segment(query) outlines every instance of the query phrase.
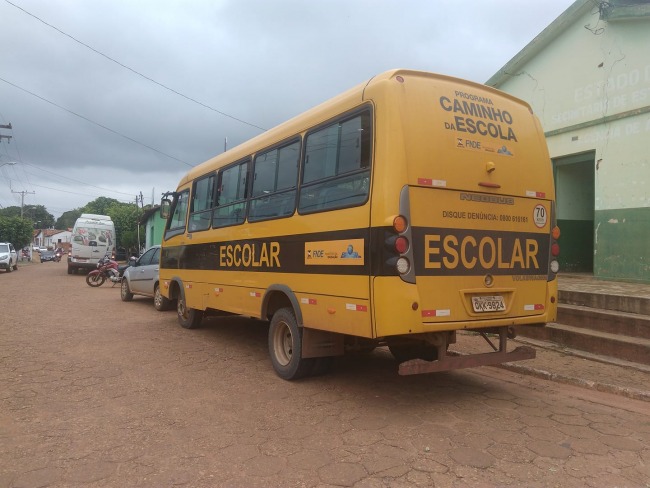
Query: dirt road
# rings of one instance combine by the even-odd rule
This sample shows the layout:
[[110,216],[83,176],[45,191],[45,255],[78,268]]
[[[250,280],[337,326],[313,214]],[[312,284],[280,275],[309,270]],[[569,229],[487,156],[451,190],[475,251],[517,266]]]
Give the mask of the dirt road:
[[150,300],[136,297],[132,303],[121,303],[118,287],[88,288],[82,275],[67,275],[65,262],[27,265],[12,273],[0,273],[0,288],[6,292],[0,317],[0,487],[212,487],[273,487],[538,486],[649,487],[650,469],[650,410],[646,403],[560,385],[493,368],[400,378],[389,354],[379,350],[367,356],[341,358],[330,375],[289,383],[274,375],[267,353],[265,324],[239,318],[211,319],[200,329],[190,331],[178,327],[174,312],[157,313]]

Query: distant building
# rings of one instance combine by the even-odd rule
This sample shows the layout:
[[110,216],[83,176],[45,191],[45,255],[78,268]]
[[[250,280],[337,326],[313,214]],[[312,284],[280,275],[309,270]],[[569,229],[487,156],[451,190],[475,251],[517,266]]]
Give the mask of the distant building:
[[158,245],[162,243],[162,238],[166,221],[160,217],[160,206],[156,205],[144,211],[138,222],[145,227],[145,249],[154,245]]
[[557,215],[562,234],[560,241],[562,269],[566,271],[592,272],[599,278],[650,282],[650,0],[612,0],[606,1],[578,0],[485,83],[528,101],[540,119],[547,139],[555,175],[557,191]]
[[59,247],[67,248],[71,240],[72,232],[69,230],[43,229],[34,230],[33,245],[37,247],[42,247],[51,249],[55,249]]

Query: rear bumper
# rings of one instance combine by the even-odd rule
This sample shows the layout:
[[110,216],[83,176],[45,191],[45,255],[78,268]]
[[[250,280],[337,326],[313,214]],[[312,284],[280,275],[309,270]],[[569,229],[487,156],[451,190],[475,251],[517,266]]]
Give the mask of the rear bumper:
[[70,261],[69,259],[68,263],[68,267],[70,268],[79,269],[83,269],[92,270],[97,269],[97,263],[78,262]]
[[442,358],[435,361],[425,361],[420,359],[416,359],[401,363],[399,366],[399,375],[409,375],[436,372],[490,365],[529,359],[534,359],[536,356],[536,351],[532,347],[526,346],[519,346],[510,352],[502,351],[497,351],[489,353],[474,354],[453,356],[445,354]]
[[439,336],[443,340],[436,345],[438,360],[428,361],[420,359],[415,359],[399,363],[399,375],[409,375],[444,371],[505,363],[536,358],[536,351],[530,346],[520,346],[507,353],[507,344],[508,336],[512,337],[514,331],[505,326],[492,331],[498,333],[499,339],[498,347],[492,343],[485,333],[481,333],[494,351],[469,354],[447,353],[448,342],[444,334]]

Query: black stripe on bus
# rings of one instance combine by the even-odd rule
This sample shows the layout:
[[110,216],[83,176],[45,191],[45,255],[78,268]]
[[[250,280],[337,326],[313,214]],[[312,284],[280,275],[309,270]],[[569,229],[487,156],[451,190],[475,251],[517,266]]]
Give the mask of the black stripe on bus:
[[[317,233],[163,247],[161,257],[161,267],[171,269],[229,271],[247,271],[342,275],[398,276],[394,266],[397,253],[385,244],[394,233],[389,226]],[[473,276],[489,274],[500,275],[546,275],[548,271],[549,255],[549,235],[542,233],[531,233],[505,231],[414,227],[412,231],[411,255],[414,261],[416,276]],[[321,264],[317,265],[307,264],[306,253],[307,243],[338,241],[352,241],[363,239],[363,250],[356,249],[363,258],[362,264],[354,265]]]
[[[369,228],[331,232],[269,237],[270,238],[251,239],[162,247],[161,267],[171,269],[227,271],[251,271],[285,273],[334,274],[347,275],[370,275],[370,233]],[[310,265],[306,264],[306,243],[337,241],[350,241],[363,238],[364,244],[363,249],[357,249],[362,258],[362,264],[356,265]]]
[[469,276],[490,274],[497,275],[547,275],[549,263],[549,235],[544,233],[533,233],[487,230],[436,228],[413,228],[413,238],[415,242],[415,270],[417,276]]

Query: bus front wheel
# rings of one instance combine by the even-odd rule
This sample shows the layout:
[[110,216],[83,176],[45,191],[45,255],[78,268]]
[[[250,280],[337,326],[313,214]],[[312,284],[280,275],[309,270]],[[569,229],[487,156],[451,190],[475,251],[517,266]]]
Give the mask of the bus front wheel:
[[269,351],[272,364],[276,373],[282,378],[286,380],[294,380],[308,375],[312,372],[314,360],[311,358],[302,358],[302,329],[298,326],[297,321],[293,312],[290,308],[282,308],[275,312],[270,323],[268,341]]
[[177,301],[177,313],[179,322],[182,327],[189,329],[199,328],[203,317],[203,312],[199,310],[187,307],[184,292],[182,289],[180,295]]

